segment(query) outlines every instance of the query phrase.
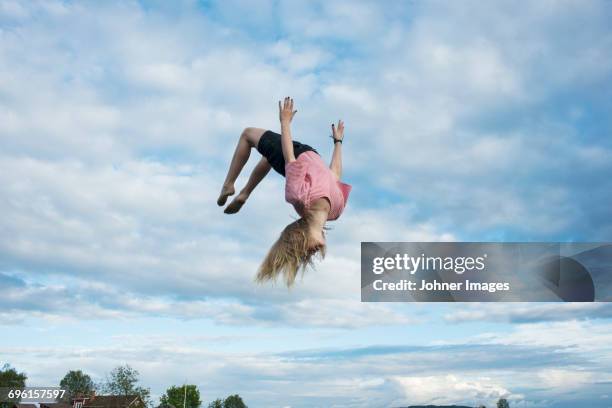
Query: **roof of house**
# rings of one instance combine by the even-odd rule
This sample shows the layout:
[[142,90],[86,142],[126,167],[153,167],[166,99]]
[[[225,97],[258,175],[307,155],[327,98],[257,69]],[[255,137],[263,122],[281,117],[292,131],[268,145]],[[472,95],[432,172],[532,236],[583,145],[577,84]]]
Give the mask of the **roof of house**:
[[136,401],[140,401],[140,397],[138,395],[116,396],[112,396],[98,395],[93,398],[86,401],[83,405],[84,408],[127,408]]
[[32,403],[17,403],[12,406],[19,408],[37,408],[37,405]]
[[40,408],[72,408],[72,405],[68,403],[64,402],[57,402],[55,403],[40,403]]

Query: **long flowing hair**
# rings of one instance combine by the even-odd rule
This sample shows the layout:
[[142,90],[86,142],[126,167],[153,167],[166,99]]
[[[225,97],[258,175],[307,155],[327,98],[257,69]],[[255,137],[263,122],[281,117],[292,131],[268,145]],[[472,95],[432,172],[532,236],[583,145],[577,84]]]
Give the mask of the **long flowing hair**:
[[261,265],[256,276],[255,280],[260,283],[270,280],[275,280],[279,275],[283,274],[286,283],[288,287],[292,286],[300,269],[304,273],[308,266],[314,267],[314,257],[318,253],[320,258],[324,258],[326,249],[324,245],[318,251],[308,250],[309,227],[310,219],[307,215],[287,225],[269,251]]

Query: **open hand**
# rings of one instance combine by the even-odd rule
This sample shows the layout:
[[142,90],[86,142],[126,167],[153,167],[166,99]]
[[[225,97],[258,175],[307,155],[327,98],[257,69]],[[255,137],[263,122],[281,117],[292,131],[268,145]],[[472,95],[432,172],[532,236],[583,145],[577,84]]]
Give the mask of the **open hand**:
[[332,136],[334,140],[343,140],[344,134],[344,122],[341,120],[339,120],[337,126],[334,124],[330,125],[332,126]]
[[290,123],[297,111],[298,110],[294,110],[294,103],[292,98],[286,97],[282,105],[280,100],[279,103],[279,117],[281,123]]

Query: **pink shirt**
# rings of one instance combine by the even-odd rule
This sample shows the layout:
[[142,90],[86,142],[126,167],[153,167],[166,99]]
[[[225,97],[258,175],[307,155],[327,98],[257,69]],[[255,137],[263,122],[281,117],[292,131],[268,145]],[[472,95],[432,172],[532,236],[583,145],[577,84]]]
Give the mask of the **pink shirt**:
[[340,181],[324,162],[318,154],[312,151],[308,151],[299,155],[295,161],[285,164],[286,181],[285,190],[285,197],[286,201],[292,204],[300,216],[304,216],[304,210],[309,208],[312,202],[319,198],[325,197],[329,199],[331,207],[329,213],[328,220],[335,220],[340,216],[343,211],[352,187]]

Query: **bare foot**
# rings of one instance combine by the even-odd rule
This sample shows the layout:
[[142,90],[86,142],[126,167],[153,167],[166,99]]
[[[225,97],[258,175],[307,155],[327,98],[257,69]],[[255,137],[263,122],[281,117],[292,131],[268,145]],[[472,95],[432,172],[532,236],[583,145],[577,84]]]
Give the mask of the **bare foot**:
[[225,186],[225,184],[222,188],[221,192],[217,201],[218,206],[223,206],[226,202],[228,197],[234,194],[235,190],[233,186]]
[[236,196],[226,208],[225,207],[224,213],[229,214],[233,214],[238,212],[247,200],[248,199],[248,195],[243,193],[240,193],[240,194]]

